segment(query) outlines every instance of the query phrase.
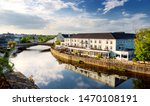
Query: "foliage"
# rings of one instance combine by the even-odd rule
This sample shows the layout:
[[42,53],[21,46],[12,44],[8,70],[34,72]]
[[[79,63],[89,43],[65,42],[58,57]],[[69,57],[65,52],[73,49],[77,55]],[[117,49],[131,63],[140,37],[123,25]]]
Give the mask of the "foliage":
[[12,67],[13,68],[9,63],[9,60],[7,58],[1,57],[0,58],[0,74],[4,73],[3,72],[3,69],[6,69],[8,71],[12,71]]
[[80,63],[85,63],[81,60],[77,60],[77,63],[82,64]]
[[112,70],[121,72],[125,72],[126,70],[123,68],[114,67],[110,67],[109,70]]
[[56,42],[55,40],[55,45],[60,45],[61,43],[60,39],[59,41],[58,39]]
[[33,41],[41,42],[41,43],[45,42],[54,38],[56,36],[49,35],[45,36],[41,35],[31,36],[33,35],[30,35],[22,37],[21,42],[22,43],[31,43]]
[[133,58],[132,59],[133,62],[137,62],[139,60],[135,57]]
[[145,62],[146,61],[150,61],[150,28],[143,28],[145,29],[140,29],[136,34],[136,39],[134,40],[135,44],[135,54],[137,59]]
[[98,58],[102,58],[102,55],[101,54],[97,54],[96,57]]
[[1,48],[1,52],[4,53],[4,57],[0,57],[0,75],[3,74],[4,69],[6,71],[12,71],[13,67],[13,65],[10,65],[9,62],[9,58],[10,50],[9,50],[6,48]]
[[7,43],[10,48],[15,48],[15,47],[17,43],[16,41],[10,41]]
[[25,36],[21,38],[21,43],[30,43],[31,42],[31,38],[32,39],[34,38],[31,36]]

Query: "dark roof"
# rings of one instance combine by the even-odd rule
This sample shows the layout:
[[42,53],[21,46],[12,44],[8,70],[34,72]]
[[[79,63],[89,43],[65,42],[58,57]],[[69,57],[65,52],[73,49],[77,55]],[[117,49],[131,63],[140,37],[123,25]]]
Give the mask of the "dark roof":
[[84,38],[87,39],[85,38],[90,39],[88,38],[93,39],[134,39],[135,35],[136,34],[132,34],[121,32],[117,32],[113,33],[86,33],[72,34],[69,36],[72,38]]
[[63,34],[61,35],[65,38],[68,38],[70,36],[67,34]]
[[134,39],[135,38],[135,34],[127,33],[111,33],[114,37],[116,39]]

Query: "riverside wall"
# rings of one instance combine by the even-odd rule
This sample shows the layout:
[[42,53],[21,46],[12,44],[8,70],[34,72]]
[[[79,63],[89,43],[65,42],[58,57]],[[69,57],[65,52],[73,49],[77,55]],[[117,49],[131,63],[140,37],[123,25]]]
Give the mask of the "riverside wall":
[[62,53],[52,48],[51,47],[51,52],[54,56],[59,57],[60,60],[64,60],[64,59],[68,61],[69,62],[74,61],[78,62],[81,61],[85,63],[86,64],[92,65],[95,66],[105,67],[109,69],[113,69],[118,70],[116,69],[123,71],[129,71],[139,73],[146,74],[150,74],[150,65],[143,64],[133,63],[135,62],[122,61],[114,59],[101,59],[86,57],[82,57],[74,55],[66,54],[67,53]]

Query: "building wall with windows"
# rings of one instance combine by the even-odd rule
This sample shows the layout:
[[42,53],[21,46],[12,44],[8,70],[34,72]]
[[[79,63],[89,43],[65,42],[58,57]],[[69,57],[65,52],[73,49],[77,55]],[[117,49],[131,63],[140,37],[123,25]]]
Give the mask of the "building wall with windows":
[[[133,56],[134,42],[134,38],[132,37],[126,38],[125,33],[122,33],[125,35],[121,36],[122,35],[117,35],[117,37],[107,33],[106,35],[108,36],[104,36],[104,38],[103,37],[102,35],[99,39],[98,36],[94,36],[97,38],[90,38],[90,35],[88,39],[88,37],[83,38],[84,36],[85,35],[77,37],[75,37],[77,36],[73,37],[64,38],[64,42],[61,43],[62,45],[70,47],[86,49],[91,50],[98,50],[100,52],[107,51],[111,53],[109,55],[112,57],[116,57],[117,55],[117,58],[121,58],[121,56],[123,56],[127,58],[131,57],[132,54]],[[107,38],[109,39],[104,39],[106,38]],[[132,51],[132,52],[130,51],[131,49]],[[128,34],[127,36],[129,36]],[[97,54],[96,52],[95,54]],[[119,36],[119,39],[118,37]]]

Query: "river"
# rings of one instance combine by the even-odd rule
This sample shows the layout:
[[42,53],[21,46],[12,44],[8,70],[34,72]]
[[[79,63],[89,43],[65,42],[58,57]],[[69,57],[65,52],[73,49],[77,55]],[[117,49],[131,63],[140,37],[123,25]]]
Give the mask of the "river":
[[41,52],[41,50],[44,50],[50,48],[47,46],[33,46],[24,51],[20,53],[15,57],[10,59],[14,64],[15,66],[15,71],[18,71],[22,73],[27,77],[29,77],[32,75],[36,85],[40,88],[43,89],[115,89],[124,89],[143,88],[150,88],[150,77],[136,74],[130,74],[130,78],[128,75],[121,75],[114,73],[109,74],[101,72],[98,72],[91,70],[79,67],[69,64],[63,63],[59,61],[52,55],[50,51],[45,52]]

